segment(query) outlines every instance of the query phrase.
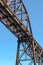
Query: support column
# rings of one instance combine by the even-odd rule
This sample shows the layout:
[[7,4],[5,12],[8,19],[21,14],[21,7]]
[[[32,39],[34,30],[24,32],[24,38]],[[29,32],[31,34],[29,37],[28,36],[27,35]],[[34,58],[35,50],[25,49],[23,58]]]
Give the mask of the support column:
[[17,52],[16,61],[16,65],[19,65],[19,55],[20,45],[20,41],[18,39],[18,43]]
[[14,13],[16,16],[16,0],[14,0]]

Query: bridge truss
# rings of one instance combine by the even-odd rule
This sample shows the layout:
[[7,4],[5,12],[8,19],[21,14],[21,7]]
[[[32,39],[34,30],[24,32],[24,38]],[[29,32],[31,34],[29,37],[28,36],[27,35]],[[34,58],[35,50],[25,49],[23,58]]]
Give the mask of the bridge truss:
[[18,44],[17,51],[16,60],[16,64],[14,65],[26,65],[24,64],[29,65],[43,65],[43,50],[38,43],[34,38],[32,32],[32,30],[29,18],[28,13],[24,4],[22,0],[12,0],[10,4],[11,5],[7,5],[7,0],[6,1],[5,3],[4,0],[0,0],[0,21],[13,33],[18,39]]

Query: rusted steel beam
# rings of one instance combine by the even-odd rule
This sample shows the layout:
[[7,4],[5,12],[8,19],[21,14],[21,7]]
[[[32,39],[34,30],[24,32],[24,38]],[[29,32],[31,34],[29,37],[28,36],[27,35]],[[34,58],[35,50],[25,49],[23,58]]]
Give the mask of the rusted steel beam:
[[[36,62],[37,61],[37,59],[35,59],[36,56],[35,55],[38,55],[43,62],[43,51],[39,44],[37,42],[33,37],[32,35],[31,32],[29,32],[29,30],[24,26],[23,23],[19,20],[17,16],[15,16],[15,15],[10,9],[4,2],[0,0],[0,6],[3,6],[2,8],[0,7],[0,9],[2,11],[2,13],[1,13],[3,16],[6,17],[5,21],[2,22],[13,34],[16,35],[16,36],[18,39],[24,40],[24,42],[26,42],[27,45],[29,45],[29,42],[30,42],[30,47],[34,52],[33,56],[31,54],[29,55],[29,52],[27,53],[24,48],[24,52],[29,56],[32,58],[33,58],[33,56],[34,56],[34,62]],[[0,19],[4,17],[0,16]],[[32,46],[33,43],[32,42],[34,41],[34,45]],[[5,12],[3,13],[3,12]],[[36,54],[34,55],[34,54]],[[4,7],[4,8],[3,8]],[[35,64],[35,63],[34,64]]]

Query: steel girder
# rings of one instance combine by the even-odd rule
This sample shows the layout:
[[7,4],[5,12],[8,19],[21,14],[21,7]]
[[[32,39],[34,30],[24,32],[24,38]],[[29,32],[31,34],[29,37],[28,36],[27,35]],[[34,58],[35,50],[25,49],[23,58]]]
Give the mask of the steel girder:
[[[22,61],[27,61],[28,60],[29,63],[29,58],[31,58],[32,64],[34,63],[34,65],[36,65],[36,64],[41,64],[42,65],[42,62],[43,62],[43,51],[39,44],[37,43],[37,41],[33,38],[33,35],[32,35],[32,29],[31,29],[31,25],[30,25],[29,17],[26,9],[22,0],[15,0],[11,2],[11,3],[9,7],[6,5],[6,3],[3,2],[3,0],[2,1],[0,0],[0,14],[1,14],[0,19],[2,23],[4,24],[13,34],[16,35],[17,38],[19,39],[19,42],[18,41],[17,58],[16,58],[16,65],[23,65],[23,64],[21,64],[21,59],[23,55],[26,54],[26,56],[29,56],[29,58],[26,58],[24,59],[24,57],[23,58]],[[22,47],[25,48],[23,50],[24,53],[21,53],[21,55],[18,53],[21,52],[20,50],[22,49],[19,48],[21,46],[21,43],[22,43]],[[28,25],[25,25],[25,22],[26,22],[26,24],[28,24]],[[14,3],[13,5],[12,2]],[[24,45],[25,42],[25,45]],[[11,7],[13,7],[11,8]],[[21,41],[21,40],[23,40]],[[21,42],[19,43],[19,42]],[[20,46],[19,45],[20,44]],[[19,49],[21,49],[19,50]],[[26,60],[26,59],[28,59]],[[13,9],[12,9],[13,8]],[[23,47],[24,46],[24,47]],[[20,56],[21,56],[21,57]],[[20,57],[20,58],[19,57]],[[20,63],[20,64],[19,63]]]

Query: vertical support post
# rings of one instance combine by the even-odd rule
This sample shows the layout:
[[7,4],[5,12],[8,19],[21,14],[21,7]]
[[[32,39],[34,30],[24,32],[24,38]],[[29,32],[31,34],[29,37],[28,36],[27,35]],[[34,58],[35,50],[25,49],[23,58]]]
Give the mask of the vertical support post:
[[[23,6],[21,4],[21,22],[22,20],[22,13],[23,15],[22,8]],[[20,0],[20,4],[23,2]]]
[[20,40],[18,40],[18,44],[17,51],[16,61],[16,65],[19,65],[19,56],[20,44]]
[[14,13],[16,16],[16,0],[14,0]]
[[33,53],[34,65],[36,65],[36,61],[35,54],[34,42],[33,40],[32,40],[33,52]]

